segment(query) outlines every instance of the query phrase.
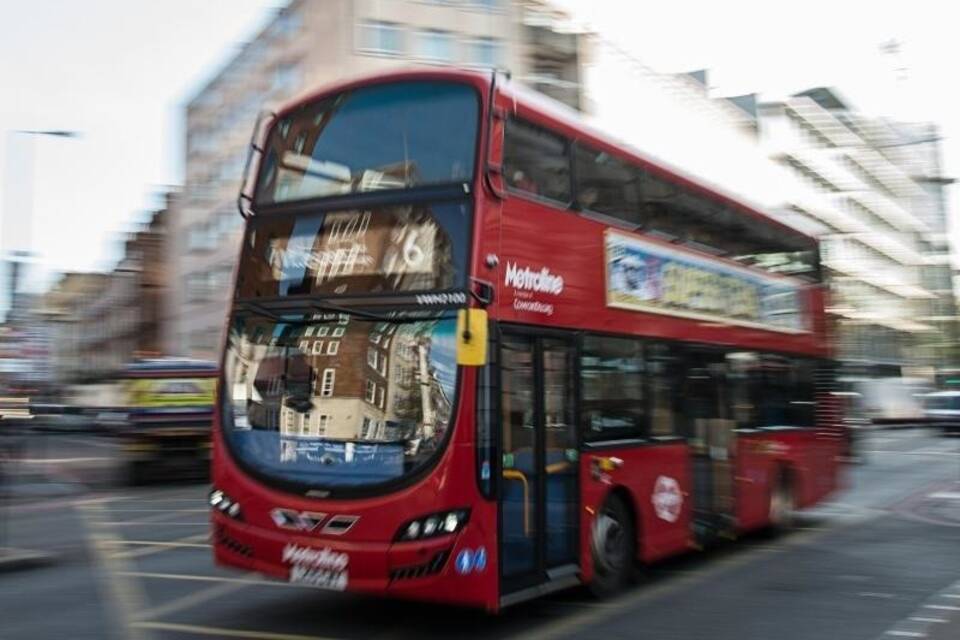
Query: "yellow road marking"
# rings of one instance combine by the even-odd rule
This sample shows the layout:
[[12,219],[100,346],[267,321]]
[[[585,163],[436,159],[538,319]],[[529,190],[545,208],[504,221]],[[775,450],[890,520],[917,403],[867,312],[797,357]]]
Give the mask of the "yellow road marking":
[[192,522],[166,522],[144,521],[100,521],[93,524],[105,527],[151,526],[157,525],[158,526],[210,526],[210,521]]
[[133,624],[138,628],[156,630],[238,638],[246,638],[256,640],[333,640],[328,637],[302,635],[298,634],[288,634],[237,629],[157,622],[141,622]]
[[209,549],[213,545],[199,541],[208,540],[208,534],[200,534],[189,536],[168,542],[164,541],[121,541],[117,544],[123,545],[125,544],[130,545],[141,546],[142,548],[126,551],[117,551],[113,553],[113,557],[128,558],[137,558],[151,555],[171,549],[180,548],[192,548]]
[[134,577],[152,579],[162,579],[192,581],[232,583],[264,586],[294,588],[309,589],[314,589],[307,585],[260,579],[235,578],[203,575],[159,573],[153,572],[126,571],[121,574],[128,577]]

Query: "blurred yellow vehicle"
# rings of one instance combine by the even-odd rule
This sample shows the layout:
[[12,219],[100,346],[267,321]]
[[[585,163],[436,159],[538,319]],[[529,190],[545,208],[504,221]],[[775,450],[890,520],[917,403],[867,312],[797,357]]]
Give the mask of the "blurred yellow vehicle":
[[209,464],[210,440],[217,371],[216,364],[204,361],[165,358],[141,361],[127,366],[121,383],[125,402],[121,412],[114,416],[115,433],[124,440],[123,447],[126,470],[130,483],[139,484],[176,472],[176,477],[204,478]]

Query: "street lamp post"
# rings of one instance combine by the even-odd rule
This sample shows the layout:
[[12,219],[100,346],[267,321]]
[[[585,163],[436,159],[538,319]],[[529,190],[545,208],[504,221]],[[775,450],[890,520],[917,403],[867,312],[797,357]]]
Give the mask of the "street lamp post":
[[[2,212],[2,224],[3,260],[7,265],[8,280],[9,286],[7,314],[14,308],[17,292],[24,275],[23,270],[30,255],[32,229],[33,205],[34,141],[38,137],[49,137],[71,139],[80,137],[79,131],[56,129],[26,129],[8,131],[7,173],[4,192],[4,206]],[[15,138],[21,138],[27,143],[17,155],[14,142]],[[18,191],[16,183],[23,185]],[[18,179],[12,178],[18,174]]]

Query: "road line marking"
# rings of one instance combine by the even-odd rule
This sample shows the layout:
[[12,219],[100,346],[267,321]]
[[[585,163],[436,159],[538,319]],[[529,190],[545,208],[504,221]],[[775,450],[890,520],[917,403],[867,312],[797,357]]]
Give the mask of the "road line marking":
[[893,630],[887,631],[884,635],[899,637],[908,637],[915,638],[926,637],[927,633]]
[[138,509],[118,508],[116,509],[110,509],[110,513],[114,514],[121,513],[170,513],[174,512],[181,513],[210,513],[210,508],[191,508],[167,509]]
[[333,640],[328,637],[302,635],[298,634],[288,634],[237,629],[157,622],[141,622],[133,624],[138,628],[216,636],[221,636],[237,638],[245,638],[255,640]]
[[[208,543],[198,543],[190,542],[185,538],[173,541],[166,542],[162,541],[128,540],[106,541],[104,542],[109,545],[122,545],[143,546],[152,547],[156,546],[170,548],[210,548],[212,545]],[[194,538],[193,536],[188,538]]]
[[886,593],[866,592],[862,592],[857,594],[862,597],[868,597],[886,599],[892,599],[896,597],[894,594]]
[[[644,602],[664,596],[703,582],[718,574],[767,559],[771,554],[791,548],[809,545],[829,533],[837,532],[878,519],[886,514],[875,510],[858,517],[851,518],[826,529],[801,532],[784,538],[773,544],[749,549],[750,553],[741,553],[710,561],[709,565],[685,574],[673,576],[661,583],[632,590],[609,602],[625,611]],[[590,609],[532,630],[525,630],[510,638],[514,640],[541,640],[569,635],[587,628],[593,623],[606,619],[611,613],[606,609],[598,610]]]
[[960,599],[960,594],[954,594],[950,593],[952,594],[941,594],[941,597],[955,599]]
[[191,549],[195,548],[208,549],[213,546],[208,543],[204,543],[192,542],[197,539],[207,539],[206,533],[199,536],[189,536],[168,542],[155,542],[151,543],[144,541],[146,544],[141,548],[128,551],[115,551],[113,555],[116,557],[127,558],[138,558],[156,554],[170,549],[179,548],[186,548]]
[[925,604],[923,608],[927,608],[937,610],[956,611],[960,611],[960,607],[948,605]]
[[172,526],[191,526],[195,527],[200,526],[206,527],[210,526],[210,521],[194,522],[161,522],[151,521],[147,522],[137,521],[101,521],[93,523],[100,526],[109,527],[149,526],[155,526],[159,527]]
[[113,449],[117,449],[121,446],[120,443],[109,441],[87,440],[79,438],[68,438],[59,438],[59,442],[70,442],[86,446],[90,446]]
[[97,580],[98,587],[103,590],[105,598],[108,603],[108,611],[112,616],[117,627],[125,631],[125,637],[131,640],[147,640],[149,633],[131,626],[137,611],[143,610],[148,600],[138,581],[130,579],[125,570],[132,566],[122,558],[115,558],[108,552],[109,546],[107,542],[116,539],[115,534],[99,525],[98,519],[105,516],[106,506],[100,502],[82,506],[78,510],[79,517],[86,525],[88,532],[85,539],[90,548],[94,565],[102,569],[102,580]]
[[73,464],[77,463],[113,461],[113,458],[107,457],[77,457],[73,458],[21,458],[17,459],[17,463],[30,464]]
[[942,499],[960,499],[960,492],[940,491],[939,492],[935,492],[927,495],[929,498]]
[[316,589],[307,585],[262,579],[252,579],[186,574],[177,574],[131,571],[126,571],[123,575],[131,577],[135,577],[151,579],[162,579],[192,581],[233,583],[249,585],[293,588],[310,589]]
[[[178,509],[158,510],[150,515],[140,517],[135,520],[127,520],[130,522],[145,523],[155,523],[166,524],[162,521],[167,518],[172,518],[200,512],[203,513],[209,513],[209,510],[203,509],[196,509],[191,508],[187,509]],[[116,514],[118,510],[110,510],[110,514]]]
[[947,623],[948,620],[940,618],[921,617],[915,616],[909,618],[911,621],[929,623]]
[[[191,609],[199,605],[246,588],[250,585],[238,583],[221,583],[195,591],[153,608],[140,612],[137,617],[143,620],[165,616]],[[251,572],[248,576],[256,576],[257,574]]]

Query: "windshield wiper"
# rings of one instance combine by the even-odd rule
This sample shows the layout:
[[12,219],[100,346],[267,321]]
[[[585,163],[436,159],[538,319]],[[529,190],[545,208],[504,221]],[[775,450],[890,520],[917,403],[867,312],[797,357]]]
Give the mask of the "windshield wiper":
[[380,313],[353,309],[325,301],[321,302],[312,301],[308,304],[315,310],[328,313],[333,312],[380,321],[390,321],[396,319],[389,315]]
[[[304,304],[293,307],[280,309],[275,307],[272,309],[261,303],[249,301],[240,301],[235,303],[238,310],[248,312],[278,322],[290,324],[306,324],[316,322],[313,318],[306,317],[309,312],[316,312],[328,314],[335,313],[381,322],[394,322],[443,319],[448,310],[441,310],[433,314],[419,314],[415,309],[412,316],[407,314],[411,313],[402,309],[385,313],[351,308],[327,301],[308,301]],[[291,319],[289,315],[304,314],[302,319]]]

